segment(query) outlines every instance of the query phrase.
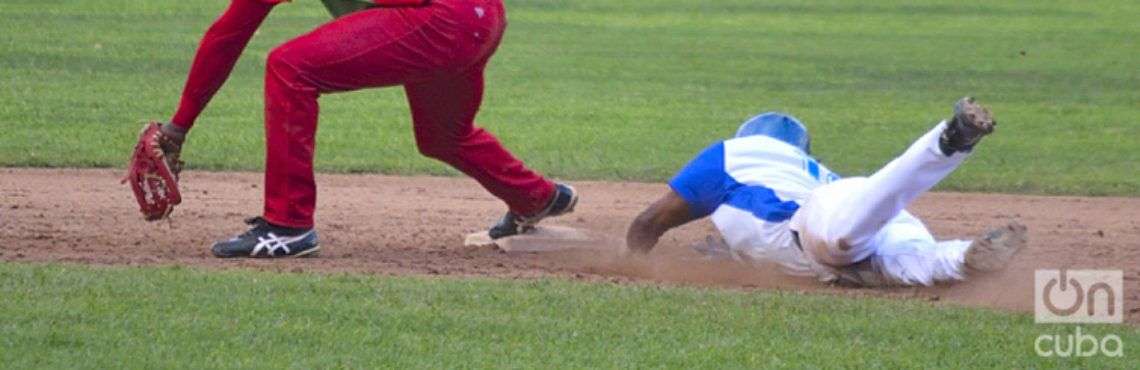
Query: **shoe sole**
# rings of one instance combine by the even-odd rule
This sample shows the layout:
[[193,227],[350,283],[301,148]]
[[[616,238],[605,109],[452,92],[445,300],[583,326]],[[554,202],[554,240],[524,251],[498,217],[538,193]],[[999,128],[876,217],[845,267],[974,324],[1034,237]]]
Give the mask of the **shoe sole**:
[[315,246],[305,251],[295,254],[289,257],[298,258],[306,258],[317,257],[320,250],[320,245],[315,245]]
[[1022,224],[1014,222],[1003,227],[989,231],[985,237],[975,240],[966,252],[965,261],[966,266],[973,270],[981,272],[991,272],[1000,270],[1005,268],[1016,254],[1027,245],[1027,228]]
[[576,189],[569,185],[563,185],[571,190],[571,199],[570,203],[567,207],[563,212],[558,214],[558,216],[564,215],[572,213],[575,209],[579,199],[579,195]]

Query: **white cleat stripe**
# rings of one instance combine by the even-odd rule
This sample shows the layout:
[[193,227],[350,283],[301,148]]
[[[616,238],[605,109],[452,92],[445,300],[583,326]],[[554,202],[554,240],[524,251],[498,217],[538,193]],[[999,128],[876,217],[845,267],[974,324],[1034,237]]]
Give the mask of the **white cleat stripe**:
[[288,237],[280,237],[273,233],[268,233],[266,237],[258,237],[259,242],[250,253],[250,257],[254,257],[264,249],[268,257],[275,257],[278,250],[284,251],[284,255],[289,255],[291,251],[288,244],[300,241],[304,239],[314,232],[314,229],[298,236]]

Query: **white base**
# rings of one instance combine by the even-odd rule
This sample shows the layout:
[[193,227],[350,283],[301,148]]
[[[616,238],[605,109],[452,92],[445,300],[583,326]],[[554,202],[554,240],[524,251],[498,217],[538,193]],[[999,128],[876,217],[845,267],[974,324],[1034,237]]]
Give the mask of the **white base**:
[[523,234],[492,240],[486,231],[468,234],[464,243],[465,247],[494,245],[506,252],[545,252],[585,247],[593,242],[586,233],[574,228],[557,226],[537,226],[536,228]]

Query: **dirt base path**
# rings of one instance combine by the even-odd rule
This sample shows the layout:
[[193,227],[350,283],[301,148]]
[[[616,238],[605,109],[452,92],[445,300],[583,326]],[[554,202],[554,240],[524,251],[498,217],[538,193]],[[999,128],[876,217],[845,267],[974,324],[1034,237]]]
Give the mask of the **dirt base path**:
[[988,228],[1016,218],[1030,227],[1030,246],[1007,271],[948,286],[880,290],[832,288],[807,279],[784,276],[777,271],[702,260],[687,247],[715,231],[707,220],[667,234],[650,259],[631,261],[617,256],[628,220],[666,189],[663,184],[574,182],[584,196],[575,214],[550,222],[579,228],[607,240],[594,249],[544,253],[502,253],[495,249],[463,247],[463,235],[486,227],[500,216],[505,207],[468,179],[363,175],[318,175],[319,195],[318,223],[323,249],[320,258],[281,260],[217,260],[208,254],[209,243],[244,231],[243,218],[260,213],[262,188],[260,174],[191,172],[184,175],[184,200],[171,222],[149,223],[142,221],[127,187],[118,184],[119,170],[0,169],[0,260],[23,262],[63,262],[117,265],[188,265],[218,268],[250,268],[283,271],[344,271],[390,275],[415,274],[525,278],[552,276],[598,281],[667,283],[753,289],[779,289],[842,294],[911,297],[927,300],[1026,311],[1032,311],[1034,269],[1044,268],[1125,269],[1125,303],[1128,322],[1140,323],[1140,199],[1018,196],[1002,195],[940,193],[925,195],[912,208],[940,238],[972,238]]

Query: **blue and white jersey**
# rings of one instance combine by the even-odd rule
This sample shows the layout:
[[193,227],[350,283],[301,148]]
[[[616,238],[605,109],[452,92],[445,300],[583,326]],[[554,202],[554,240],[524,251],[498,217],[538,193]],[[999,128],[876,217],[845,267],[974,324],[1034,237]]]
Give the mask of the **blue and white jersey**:
[[671,188],[685,200],[696,217],[711,216],[712,220],[730,247],[738,256],[777,262],[794,274],[813,275],[809,264],[795,243],[787,223],[816,187],[840,178],[799,148],[767,136],[754,135],[726,140],[706,148],[670,181]]

